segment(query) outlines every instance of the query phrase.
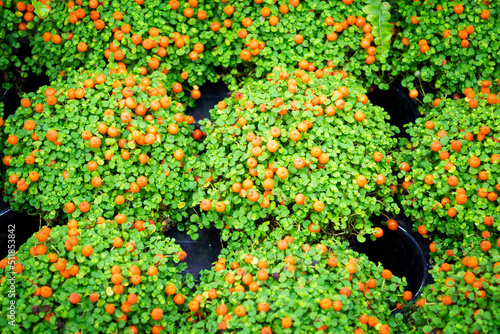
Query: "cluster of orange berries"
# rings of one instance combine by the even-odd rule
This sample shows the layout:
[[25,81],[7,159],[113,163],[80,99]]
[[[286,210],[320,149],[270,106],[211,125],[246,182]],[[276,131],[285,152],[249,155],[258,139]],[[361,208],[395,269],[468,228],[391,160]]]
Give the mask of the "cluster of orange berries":
[[[258,41],[254,39],[251,39],[248,43],[244,44],[248,47],[246,48],[241,50],[240,55],[241,59],[247,61],[251,60],[252,56],[256,56],[259,55],[260,51],[264,49],[266,44],[262,41]],[[243,32],[242,34],[238,33],[239,38],[245,38],[240,36],[244,36]]]
[[[20,1],[16,3],[16,8],[19,12],[24,13],[23,15],[23,19],[24,21],[19,23],[18,26],[18,30],[23,31],[27,30],[27,23],[34,21],[35,16],[34,15],[34,11],[35,9],[33,5],[29,3],[27,6],[25,2]],[[50,9],[50,5],[46,4],[47,0],[41,0],[40,3],[41,3],[45,6],[46,6]],[[1,2],[0,7],[3,7],[3,1],[0,1]]]

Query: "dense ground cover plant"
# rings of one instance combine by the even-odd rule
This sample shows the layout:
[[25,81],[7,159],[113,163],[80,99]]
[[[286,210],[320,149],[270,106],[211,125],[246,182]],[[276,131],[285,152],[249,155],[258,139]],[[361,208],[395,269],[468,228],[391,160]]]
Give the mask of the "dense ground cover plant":
[[[247,0],[243,1],[217,1],[216,22],[212,23],[211,29],[215,31],[216,46],[212,49],[213,61],[227,68],[230,75],[224,78],[234,84],[247,76],[261,78],[271,71],[275,64],[285,64],[288,69],[300,64],[301,68],[312,71],[323,66],[328,62],[361,78],[365,84],[385,84],[384,72],[389,73],[389,65],[386,61],[387,53],[378,51],[378,46],[385,43],[374,43],[374,36],[377,37],[380,30],[372,31],[372,26],[367,20],[363,8],[366,2],[360,1],[263,1]],[[378,6],[372,5],[370,13],[375,14],[381,11]],[[377,24],[388,20],[388,16],[378,16]]]
[[[479,1],[475,2],[457,1],[395,1],[393,8],[397,8],[401,18],[399,31],[393,42],[392,75],[403,77],[402,84],[412,90],[411,96],[415,98],[418,93],[425,95],[432,93],[426,99],[431,102],[434,91],[440,99],[460,92],[467,87],[474,87],[478,81],[489,80],[496,83],[500,76],[500,69],[497,55],[500,45],[497,36],[497,28],[499,3],[494,1]],[[495,84],[494,90],[498,91]]]
[[367,259],[366,255],[361,255],[349,249],[345,245],[331,239],[320,243],[309,244],[302,239],[295,240],[289,236],[279,240],[267,240],[237,249],[225,249],[212,270],[205,272],[193,299],[188,302],[192,317],[196,311],[203,315],[194,319],[186,333],[206,332],[215,334],[220,329],[228,332],[257,333],[311,333],[316,332],[341,333],[385,333],[406,332],[407,326],[402,320],[402,314],[391,316],[391,310],[395,310],[398,302],[403,302],[402,295],[411,300],[411,292],[404,292],[404,282],[389,271]]
[[398,129],[385,122],[389,115],[382,109],[372,105],[364,94],[365,90],[354,79],[342,77],[341,73],[326,68],[311,76],[300,69],[290,73],[277,69],[268,75],[268,81],[257,81],[247,85],[211,110],[212,122],[208,122],[204,128],[208,135],[205,142],[207,150],[197,165],[197,170],[203,171],[193,202],[201,212],[201,217],[193,214],[192,221],[200,220],[204,226],[213,221],[218,228],[228,225],[222,236],[238,238],[242,232],[253,237],[265,232],[269,224],[283,226],[286,230],[303,229],[315,233],[322,229],[358,235],[364,241],[363,234],[375,232],[368,218],[373,214],[399,211],[391,195],[397,181],[392,173],[392,152],[397,140],[391,137]]
[[457,239],[441,239],[435,238],[431,246],[431,254],[435,265],[431,272],[436,283],[425,287],[421,297],[413,307],[412,317],[416,325],[422,332],[447,333],[489,333],[494,332],[500,327],[500,319],[498,315],[500,288],[500,240],[498,233],[485,231],[480,236],[474,234]]
[[[109,0],[101,2],[95,0],[80,1],[54,2],[49,5],[36,1],[37,8],[19,1],[21,8],[29,12],[30,43],[33,48],[33,57],[27,60],[26,66],[38,74],[45,65],[51,79],[69,69],[77,69],[83,65],[103,68],[106,63],[120,61],[133,66],[142,66],[145,71],[158,70],[168,72],[178,81],[186,82],[185,87],[186,92],[208,80],[215,81],[217,77],[215,68],[220,65],[226,69],[224,77],[226,81],[236,85],[239,80],[248,76],[261,78],[278,62],[293,66],[301,61],[304,68],[315,69],[329,61],[333,64],[362,77],[366,84],[386,85],[390,68],[387,59],[392,27],[389,22],[388,7],[376,1],[368,2],[370,8],[364,12],[362,1],[317,2],[313,1],[284,1],[277,3],[270,1],[211,1],[199,0],[162,2],[158,0],[145,2],[141,0],[125,3]],[[31,15],[34,10],[37,16]],[[14,33],[10,38],[16,38]]]
[[[19,59],[13,53],[13,48],[19,47],[19,43],[18,41],[19,35],[22,31],[19,26],[22,20],[23,19],[15,15],[14,8],[16,5],[15,1],[8,0],[0,2],[0,20],[2,24],[0,27],[0,70],[3,77],[9,77],[9,73],[7,71],[11,65],[19,67],[21,65]],[[6,88],[4,82],[1,88]],[[25,30],[26,26],[24,26]]]
[[426,115],[408,127],[408,132],[411,136],[411,141],[401,140],[401,155],[398,159],[400,164],[400,177],[404,178],[401,202],[406,213],[413,217],[420,233],[425,234],[429,231],[456,237],[470,233],[477,229],[481,231],[490,226],[496,230],[500,228],[500,216],[498,210],[498,195],[500,191],[500,172],[499,165],[500,111],[490,95],[486,101],[485,96],[473,97],[474,92],[470,89],[468,98],[457,100],[446,99],[433,109],[425,109]]
[[[38,1],[0,1],[0,70],[29,69],[39,74],[45,65],[54,83],[35,94],[24,95],[21,108],[5,122],[6,135],[0,147],[4,152],[6,198],[14,209],[34,210],[48,220],[62,220],[67,226],[44,227],[11,258],[16,264],[10,269],[8,259],[0,260],[0,328],[10,334],[8,304],[16,299],[18,333],[29,332],[189,333],[227,331],[272,333],[309,332],[493,332],[500,324],[497,316],[500,275],[498,195],[500,191],[499,121],[496,65],[496,2],[467,3],[391,2],[398,36],[394,49],[389,48],[393,30],[389,3],[378,0],[354,1],[243,0],[133,1],[122,3],[114,0]],[[413,299],[399,278],[333,240],[317,241],[322,235],[381,236],[368,219],[373,215],[398,213],[392,195],[397,192],[392,136],[397,130],[386,123],[387,113],[370,104],[360,84],[384,86],[399,75],[413,98],[424,93],[423,103],[433,102],[435,110],[423,109],[425,117],[409,128],[412,140],[402,140],[398,161],[402,183],[401,202],[423,236],[430,232],[435,283],[412,308],[413,324],[403,323],[401,315],[391,316],[390,311]],[[194,297],[186,289],[194,287],[190,277],[182,283],[179,273],[186,265],[173,266],[187,255],[159,234],[161,220],[181,222],[192,206],[190,234],[214,222],[229,243],[213,270],[205,272]],[[203,129],[194,131],[193,118],[184,114],[185,107],[201,96],[197,86],[221,77],[236,91],[211,111],[212,122],[202,121]],[[34,56],[24,62],[12,54],[24,37],[30,40]],[[444,96],[463,92],[467,99],[452,102]],[[16,292],[11,294],[11,271],[15,272]],[[301,238],[281,237],[300,230]],[[465,88],[481,84],[481,93]],[[437,233],[448,234],[451,238],[434,237]],[[270,240],[255,242],[265,234]],[[435,99],[429,88],[444,100]],[[208,132],[206,146],[200,142]],[[203,158],[197,156],[206,147]]]
[[17,2],[10,0],[0,2],[0,22],[2,22],[0,29],[0,72],[3,78],[2,83],[2,88],[8,88],[10,85],[9,80],[4,80],[10,78],[12,74],[12,67],[21,67],[21,62],[14,53],[14,49],[19,47],[20,45],[18,40],[21,35],[25,35],[26,25],[21,24],[23,15],[16,15],[15,11],[16,3]]
[[34,56],[26,63],[35,71],[41,72],[41,65],[46,66],[48,75],[52,79],[70,69],[87,68],[91,67],[104,68],[107,63],[115,63],[119,61],[134,67],[140,67],[143,72],[161,71],[170,75],[172,79],[183,84],[181,95],[183,102],[192,103],[199,95],[195,85],[201,85],[207,80],[217,80],[210,53],[213,32],[209,29],[215,8],[208,1],[200,0],[163,2],[158,0],[152,1],[132,1],[125,3],[118,1],[105,0],[101,2],[94,0],[78,1],[60,1],[51,3],[52,8],[49,14],[40,21],[35,34],[30,40]]
[[3,151],[4,145],[4,105],[1,101],[0,103],[0,152]]
[[[44,227],[21,246],[18,252],[0,261],[0,328],[2,333],[91,333],[95,332],[110,333],[136,333],[141,332],[158,333],[163,329],[171,334],[183,319],[178,311],[188,310],[184,300],[193,284],[189,275],[182,281],[181,271],[186,268],[186,263],[178,263],[187,256],[172,240],[160,235],[153,223],[118,224],[112,220],[96,224],[84,219],[72,220],[65,225],[51,228]],[[13,301],[15,310],[11,311]]]
[[[197,158],[198,144],[193,138],[194,119],[184,114],[185,109],[172,92],[178,86],[164,74],[156,72],[149,76],[127,74],[125,68],[121,66],[120,73],[110,74],[95,72],[70,73],[67,80],[60,78],[49,87],[43,86],[38,92],[25,95],[18,110],[5,121],[6,147],[3,162],[7,167],[4,193],[12,208],[37,212],[50,221],[58,217],[97,219],[112,219],[117,214],[127,212],[143,220],[158,219],[165,215],[169,220],[180,221],[185,213],[185,208],[191,192],[197,185],[191,171]],[[159,206],[163,203],[165,212],[159,213]]]

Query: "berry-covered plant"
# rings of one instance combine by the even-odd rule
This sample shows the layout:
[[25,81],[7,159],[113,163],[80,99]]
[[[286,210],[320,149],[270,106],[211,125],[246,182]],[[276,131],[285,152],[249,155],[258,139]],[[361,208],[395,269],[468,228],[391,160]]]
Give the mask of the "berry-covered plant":
[[[403,292],[404,280],[392,275],[390,271],[368,260],[365,255],[361,255],[347,248],[345,244],[330,239],[323,242],[310,245],[288,236],[280,240],[267,240],[237,249],[224,249],[213,270],[204,272],[201,282],[193,299],[188,302],[192,320],[186,333],[206,332],[213,333],[223,330],[230,332],[273,333],[310,333],[315,332],[384,333],[407,332],[406,324],[402,320],[402,314],[391,315],[391,310],[396,309],[396,303],[403,300],[402,295],[411,300],[411,291]],[[204,316],[195,317],[196,313]]]
[[126,3],[110,0],[100,2],[96,0],[84,1],[52,2],[50,12],[39,20],[31,42],[34,54],[27,64],[35,72],[41,72],[41,65],[47,66],[49,77],[54,78],[60,72],[86,65],[101,68],[108,62],[122,61],[130,65],[143,67],[145,71],[163,70],[173,76],[174,80],[186,82],[189,87],[203,84],[207,80],[216,81],[216,66],[223,66],[225,80],[235,85],[245,77],[260,77],[269,72],[277,62],[293,66],[300,62],[304,69],[314,70],[327,62],[360,76],[368,84],[386,85],[391,64],[387,61],[392,26],[388,21],[387,8],[373,5],[366,11],[377,30],[372,35],[372,24],[367,22],[361,1],[336,1],[332,2],[294,1],[276,3],[272,1],[212,1],[197,0],[181,1],[173,0],[164,3],[158,0],[146,3],[141,0]]
[[[0,104],[0,152],[2,152],[4,148],[5,137],[4,130],[4,118],[3,120],[4,114],[4,105],[1,101]],[[2,164],[0,167],[0,173],[3,175],[5,172],[6,167]],[[3,198],[3,191],[4,187],[3,182],[0,181],[3,184],[0,184],[1,193]]]
[[388,115],[384,110],[369,103],[364,90],[355,80],[325,68],[312,77],[301,70],[290,73],[277,69],[268,75],[268,81],[257,81],[247,85],[211,110],[212,122],[208,122],[203,130],[207,132],[206,146],[207,150],[197,165],[201,178],[193,201],[201,210],[201,217],[194,215],[190,219],[206,226],[213,221],[218,228],[228,227],[223,233],[224,238],[238,238],[242,233],[251,236],[265,234],[269,225],[281,225],[285,230],[304,229],[314,233],[322,229],[338,233],[357,234],[360,240],[364,240],[363,234],[375,232],[369,219],[372,214],[399,212],[391,195],[397,181],[391,172],[392,151],[397,141],[391,137],[397,130],[386,122]]
[[4,134],[4,106],[3,102],[0,102],[0,152],[2,152],[4,147],[4,139],[5,141]]
[[[262,78],[277,64],[282,64],[286,68],[290,69],[298,64],[305,70],[313,71],[324,66],[327,62],[360,77],[365,84],[385,85],[388,78],[384,75],[389,73],[390,66],[386,61],[387,53],[379,51],[379,46],[390,43],[387,39],[376,39],[380,30],[374,33],[372,26],[365,17],[363,10],[364,1],[302,1],[294,0],[277,2],[269,0],[261,1],[246,0],[242,1],[217,1],[216,21],[209,26],[215,33],[216,46],[212,49],[213,61],[228,69],[225,79],[235,85],[250,74],[250,78]],[[380,14],[379,8],[370,7],[369,15]],[[387,23],[389,17],[380,15],[377,25],[381,22]]]
[[111,0],[100,2],[96,0],[84,1],[79,0],[66,2],[53,2],[51,12],[41,21],[31,41],[34,56],[27,63],[35,71],[40,71],[41,65],[46,66],[49,77],[53,79],[71,69],[94,67],[103,68],[109,63],[122,62],[132,67],[141,67],[142,74],[158,71],[169,73],[170,79],[184,84],[179,93],[184,102],[192,103],[199,95],[196,85],[201,85],[207,80],[215,81],[217,78],[210,53],[213,32],[209,29],[215,7],[206,0],[175,1],[164,2],[157,0],[145,2],[141,0],[124,2]]
[[412,140],[401,139],[400,177],[404,178],[401,202],[406,213],[415,219],[415,227],[420,226],[418,231],[425,235],[428,231],[443,233],[455,237],[473,232],[476,228],[481,231],[492,225],[495,230],[500,229],[500,216],[498,210],[498,195],[500,191],[499,141],[500,135],[500,111],[492,99],[484,100],[485,96],[473,97],[474,93],[470,91],[467,99],[442,101],[433,109],[425,109],[426,115],[407,128]]
[[[148,77],[122,73],[107,75],[97,72],[83,72],[69,75],[68,80],[61,78],[49,87],[41,87],[38,92],[25,95],[17,112],[6,120],[5,129],[7,140],[3,162],[7,167],[5,186],[6,197],[13,209],[35,211],[50,220],[62,216],[75,219],[83,217],[94,222],[99,216],[110,220],[118,213],[128,212],[141,220],[158,219],[163,216],[174,221],[180,221],[184,215],[192,190],[197,186],[191,171],[197,158],[198,145],[192,137],[194,119],[184,114],[184,107],[170,91],[179,85],[170,81],[168,76],[157,72]],[[166,211],[159,213],[160,206]],[[119,72],[127,72],[122,67]]]
[[[26,35],[27,24],[23,22],[23,11],[26,11],[26,5],[17,4],[17,1],[11,0],[7,0],[5,1],[0,1],[0,22],[3,22],[0,26],[0,73],[2,76],[2,88],[8,88],[12,85],[11,81],[14,69],[21,67],[21,62],[14,52],[14,49],[20,48],[19,38]],[[27,11],[24,15],[29,17],[33,16],[31,12]]]
[[179,311],[188,310],[183,300],[193,286],[192,277],[188,276],[183,283],[180,272],[187,267],[185,263],[177,263],[187,256],[172,240],[159,235],[153,223],[118,224],[112,221],[94,224],[84,219],[71,220],[64,226],[44,227],[20,247],[19,251],[0,261],[0,333],[88,333],[95,332],[110,333],[167,332],[172,333],[183,320]]
[[466,237],[462,240],[446,239],[442,240],[436,238],[431,245],[431,254],[435,265],[431,272],[435,283],[424,288],[422,295],[413,308],[412,316],[418,329],[422,332],[449,333],[488,333],[495,332],[500,326],[499,310],[500,304],[499,298],[500,292],[500,238],[485,230],[481,236],[471,235]]
[[465,1],[396,1],[393,8],[397,8],[401,18],[399,31],[393,45],[392,51],[395,55],[392,59],[392,75],[403,77],[402,84],[414,91],[413,98],[419,92],[431,102],[434,91],[440,99],[460,92],[466,87],[474,87],[478,81],[487,80],[495,83],[500,77],[500,68],[497,55],[500,45],[497,39],[497,30],[499,3],[494,1],[479,1],[475,2]]

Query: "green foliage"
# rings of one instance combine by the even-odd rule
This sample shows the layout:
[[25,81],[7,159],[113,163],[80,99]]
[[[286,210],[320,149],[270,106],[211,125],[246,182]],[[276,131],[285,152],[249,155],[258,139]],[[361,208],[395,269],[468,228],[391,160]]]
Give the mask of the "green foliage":
[[[438,98],[442,98],[462,92],[465,87],[475,87],[478,81],[487,80],[495,82],[500,78],[500,68],[497,55],[500,45],[498,38],[498,18],[499,2],[491,1],[486,5],[484,1],[470,2],[464,2],[408,1],[395,1],[393,8],[397,8],[401,19],[398,30],[392,50],[392,75],[401,77],[403,85],[411,89],[417,88],[426,94],[436,93]],[[463,48],[459,32],[467,28],[475,30],[467,36],[468,46]],[[458,4],[463,6],[463,13],[456,14],[453,7]],[[491,15],[486,19],[481,18],[481,12],[487,9]],[[428,51],[419,46],[423,39],[428,46]],[[411,23],[412,17],[418,17],[418,24]],[[451,35],[447,38],[443,35],[448,29]],[[408,45],[403,45],[403,39],[408,39]],[[494,90],[498,91],[495,85]]]
[[[68,73],[68,81],[61,78],[49,87],[41,87],[37,93],[30,93],[23,96],[31,102],[29,108],[21,107],[5,121],[6,136],[12,135],[18,137],[18,143],[14,145],[7,144],[4,154],[12,159],[6,173],[6,179],[15,174],[13,185],[5,180],[6,198],[14,210],[35,211],[49,221],[58,218],[83,218],[94,221],[100,216],[110,220],[118,213],[127,212],[137,219],[145,220],[167,218],[175,222],[181,221],[186,214],[184,207],[196,185],[191,171],[197,158],[198,144],[192,138],[193,120],[184,117],[182,104],[177,104],[178,97],[166,95],[166,91],[172,84],[168,77],[158,71],[147,77],[138,75],[114,74],[106,76],[106,83],[94,84],[99,73],[94,72]],[[88,202],[93,209],[86,213],[78,209],[81,202]],[[57,140],[52,142],[45,137],[49,130],[57,132]],[[76,208],[74,212],[63,211],[65,203],[73,202]],[[57,104],[48,105],[49,97],[44,94],[55,94]],[[147,177],[147,185],[138,187],[139,177]],[[171,125],[179,129],[176,134],[170,134],[167,127]],[[29,175],[32,171],[38,173],[39,179],[33,182]],[[35,121],[35,129],[26,128],[26,121]],[[185,156],[179,160],[173,156],[178,149]],[[126,203],[118,205],[116,201],[117,196],[123,196]],[[90,144],[94,140],[100,140],[100,146],[93,148]],[[88,163],[97,163],[97,170],[91,170]],[[132,77],[134,82],[132,87],[124,87]],[[179,113],[181,124],[174,120],[175,113]],[[80,99],[74,96],[80,92],[84,92],[84,97]],[[27,189],[22,192],[22,182],[27,182]],[[148,145],[143,142],[152,137],[153,143]],[[120,118],[126,115],[130,116],[130,120]],[[34,164],[27,163],[34,156]],[[126,98],[122,94],[129,94],[133,95]],[[164,207],[160,213],[160,203]]]
[[[34,11],[39,16],[27,25],[33,32],[30,43],[34,55],[23,64],[32,71],[39,74],[43,66],[47,66],[47,73],[52,80],[61,72],[86,66],[101,69],[108,63],[114,63],[119,60],[131,67],[145,66],[149,71],[156,70],[167,71],[173,80],[185,83],[185,88],[199,86],[208,80],[217,81],[216,67],[221,66],[224,80],[234,85],[247,78],[260,78],[277,64],[292,68],[301,60],[308,60],[311,69],[322,68],[328,62],[361,78],[368,85],[373,84],[385,86],[388,78],[383,75],[390,71],[389,63],[385,63],[388,11],[383,3],[381,13],[370,16],[378,30],[370,34],[372,27],[363,19],[362,3],[358,1],[347,4],[340,1],[328,2],[302,1],[297,6],[269,1],[258,3],[251,0],[223,2],[202,0],[195,3],[155,0],[146,4],[133,1],[125,3],[114,0],[107,0],[95,7],[89,2],[83,2],[82,6],[57,1],[50,4],[50,8],[41,2],[33,0]],[[375,52],[373,62],[359,44],[364,37],[370,41],[375,38],[381,49]],[[131,41],[133,35],[152,41],[152,47],[145,48],[141,41],[137,45]],[[159,36],[149,35],[151,28],[158,28]],[[229,15],[225,13],[226,6],[232,6],[234,12]],[[86,43],[86,51],[77,51],[80,43]],[[242,60],[242,52],[249,52],[250,60]],[[114,19],[114,12],[122,12],[123,18]],[[262,16],[264,7],[269,10],[269,15]],[[180,79],[183,72],[188,73],[188,79]],[[278,24],[270,25],[270,18],[276,19]],[[17,40],[15,33],[11,33],[11,39]]]
[[377,45],[377,53],[379,53],[381,58],[385,60],[389,56],[391,39],[393,35],[393,26],[390,22],[391,14],[390,12],[391,6],[388,2],[382,2],[382,0],[366,0],[367,6],[363,7],[363,11],[367,16],[367,20],[372,26],[372,33],[374,37],[374,44]]
[[[170,80],[182,82],[187,94],[179,97],[182,102],[191,104],[195,101],[190,98],[188,87],[201,85],[207,80],[216,81],[217,77],[210,52],[213,34],[209,29],[214,9],[207,1],[201,0],[195,10],[194,16],[189,19],[183,15],[183,10],[191,6],[183,0],[178,9],[173,9],[169,3],[157,0],[141,5],[134,1],[124,2],[106,0],[95,8],[89,8],[89,2],[84,2],[82,7],[77,4],[72,8],[65,2],[52,3],[52,9],[49,16],[39,21],[36,33],[30,41],[33,48],[33,58],[29,60],[27,65],[34,71],[41,66],[47,66],[47,73],[51,79],[55,79],[61,71],[93,67],[100,69],[110,63],[115,65],[119,60],[132,68],[145,67],[150,73],[155,70],[167,73]],[[200,53],[195,52],[197,59],[191,60],[189,55],[200,45],[205,50]],[[84,52],[78,51],[78,43],[85,43],[87,48]],[[207,18],[203,20],[197,18],[197,14],[204,10]],[[147,50],[143,45],[145,40],[149,40],[153,47]],[[134,34],[140,36],[140,41],[137,45],[132,42]],[[152,37],[150,28],[156,28],[160,35]],[[176,36],[181,36],[182,44],[175,45]],[[121,13],[123,18],[114,19],[113,13]],[[57,45],[53,36],[59,36],[62,40]],[[181,79],[181,72],[189,74],[187,79]],[[79,19],[76,15],[83,11],[84,17]],[[118,52],[123,54],[123,59],[117,56]],[[109,49],[116,48],[114,52]],[[111,30],[120,31],[115,33]]]
[[[211,202],[211,210],[191,218],[206,227],[213,221],[218,228],[228,227],[223,231],[223,239],[237,238],[243,235],[258,237],[267,233],[267,229],[281,225],[285,230],[308,229],[314,224],[332,233],[359,234],[372,234],[374,230],[369,219],[373,214],[397,213],[398,209],[392,198],[390,186],[398,183],[392,172],[392,150],[396,145],[396,139],[390,137],[398,130],[386,122],[388,116],[381,108],[373,106],[364,94],[365,90],[352,78],[344,78],[334,72],[326,71],[322,78],[309,77],[308,73],[296,72],[298,76],[287,81],[288,73],[276,71],[268,76],[268,81],[257,81],[247,85],[211,110],[212,122],[207,122],[204,128],[208,135],[206,142],[206,152],[195,168],[203,175],[192,203],[198,206],[204,199]],[[366,178],[368,184],[359,186],[355,179],[360,175]],[[382,157],[376,162],[373,158],[374,152],[380,152]],[[245,189],[235,192],[232,187],[237,183]],[[311,151],[315,147],[320,149],[321,155],[314,155]],[[324,210],[313,209],[315,204],[324,204]],[[300,133],[300,139],[293,141],[290,136]],[[287,177],[280,177],[279,169],[288,173]],[[303,205],[298,198],[301,193],[305,197]],[[384,182],[375,183],[378,176],[382,178]],[[217,207],[225,207],[221,213],[217,212]],[[271,144],[280,148],[273,152]]]
[[[489,333],[494,332],[500,327],[500,320],[498,316],[500,304],[498,298],[500,291],[500,239],[495,240],[499,235],[488,237],[481,241],[481,237],[475,235],[466,237],[462,240],[442,239],[435,238],[437,251],[431,255],[435,263],[434,267],[431,271],[435,283],[424,288],[421,298],[412,309],[412,317],[419,331],[425,332],[442,331],[446,333],[465,333],[480,332]],[[485,243],[494,244],[490,250],[481,250]],[[446,298],[451,298],[451,304],[444,305],[450,301]],[[469,281],[464,280],[469,276]]]
[[[492,224],[495,229],[500,229],[500,216],[498,210],[498,196],[500,189],[500,168],[498,159],[500,131],[500,112],[497,105],[490,105],[483,99],[479,99],[479,106],[475,109],[470,108],[466,100],[446,100],[433,109],[421,109],[426,113],[424,118],[417,119],[416,123],[409,125],[408,132],[411,136],[411,141],[400,140],[401,154],[398,158],[399,162],[407,162],[412,170],[408,172],[401,170],[398,176],[411,184],[409,188],[401,191],[401,202],[406,213],[413,218],[416,226],[423,224],[429,231],[442,233],[455,237],[472,233],[476,228],[481,231],[485,229],[485,218],[489,216],[493,218]],[[457,204],[457,197],[460,191],[465,191],[467,198],[466,204]],[[472,167],[468,161],[473,156],[480,158],[480,167]],[[431,150],[431,142],[440,142],[442,148],[437,151]],[[483,140],[479,132],[488,130],[484,126],[489,127],[489,132]],[[433,184],[424,183],[427,175],[432,175]],[[424,125],[430,120],[434,126],[430,129]],[[460,143],[460,148],[454,151],[451,146]],[[454,209],[457,215],[452,217]]]
[[[235,249],[225,249],[214,269],[203,273],[201,284],[197,288],[196,295],[202,296],[199,311],[205,316],[189,323],[185,333],[194,333],[199,332],[214,333],[225,326],[229,332],[260,333],[263,327],[269,327],[273,333],[310,333],[317,332],[340,333],[353,332],[357,327],[367,332],[372,328],[360,322],[360,317],[364,314],[376,318],[378,323],[373,330],[379,331],[383,324],[390,326],[391,333],[407,333],[407,328],[401,314],[391,315],[397,301],[401,301],[405,281],[395,276],[387,280],[382,277],[383,267],[372,262],[365,256],[348,249],[346,245],[331,239],[325,240],[323,244],[313,244],[309,246],[302,238],[289,243],[284,240],[278,242],[287,244],[286,249],[278,249],[276,239],[272,239]],[[292,323],[291,329],[284,329],[281,322],[284,317],[291,317]],[[227,305],[229,315],[218,315],[215,310],[221,305]],[[247,314],[239,317],[234,310],[242,304]],[[321,308],[320,303],[330,301],[329,307]],[[375,284],[370,288],[364,288],[366,284]],[[341,301],[341,309],[334,308]],[[349,270],[350,265],[355,268],[355,272]],[[270,310],[265,311],[266,302]]]
[[40,19],[44,19],[45,18],[49,15],[50,11],[50,9],[41,2],[40,2],[37,0],[31,0],[31,2],[34,8],[34,11]]
[[[0,276],[2,276],[0,287],[0,333],[59,333],[57,325],[62,323],[64,333],[86,333],[98,331],[105,333],[119,332],[130,333],[123,320],[116,321],[125,314],[141,332],[150,332],[154,325],[164,325],[166,331],[171,333],[182,320],[180,311],[185,311],[185,305],[175,305],[172,296],[163,291],[168,284],[175,284],[178,293],[186,295],[193,284],[191,275],[182,280],[180,273],[187,265],[179,262],[177,253],[182,251],[172,240],[154,232],[156,226],[150,225],[141,232],[113,224],[89,225],[82,223],[78,228],[78,244],[71,248],[65,247],[70,230],[65,226],[56,226],[51,230],[45,227],[22,245],[17,253],[17,258],[13,254],[0,262]],[[123,280],[118,288],[111,282],[113,266],[119,266]],[[132,274],[129,270],[134,265],[139,268],[142,281],[138,284],[132,284]],[[151,311],[158,306],[165,313],[161,321],[153,320],[150,315]],[[69,296],[73,293],[78,293],[81,299],[77,304],[70,303]],[[83,246],[91,246],[94,252],[87,258],[82,252]],[[138,303],[127,304],[128,294],[136,294]],[[12,301],[15,307],[15,320],[8,316]],[[123,246],[113,247],[113,241],[117,238],[123,239]],[[158,268],[158,274],[151,276],[147,274],[150,267]],[[53,291],[49,297],[41,293],[44,287],[48,287]],[[115,305],[115,310],[109,314],[105,308],[109,304]],[[89,297],[94,293],[98,293],[98,300],[93,302]],[[136,243],[134,251],[128,242]],[[60,261],[63,269],[57,269]],[[123,304],[130,308],[129,313]],[[16,273],[11,272],[11,265]]]
[[[0,72],[5,79],[13,79],[12,78],[14,68],[21,68],[21,62],[18,57],[14,53],[14,49],[19,48],[20,47],[19,40],[20,37],[25,36],[25,32],[18,30],[18,26],[22,21],[22,17],[15,14],[15,9],[17,1],[7,0],[0,5],[0,22],[3,22],[0,26]],[[12,84],[9,80],[2,80],[2,88],[10,88]]]

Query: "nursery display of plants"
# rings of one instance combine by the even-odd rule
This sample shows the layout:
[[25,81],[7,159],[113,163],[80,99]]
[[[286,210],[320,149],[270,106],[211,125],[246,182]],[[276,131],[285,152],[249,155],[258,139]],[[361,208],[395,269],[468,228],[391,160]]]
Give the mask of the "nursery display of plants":
[[[365,0],[138,0],[121,2],[112,0],[0,0],[0,149],[1,155],[0,248],[0,333],[128,334],[205,333],[498,333],[500,326],[500,89],[498,1]],[[192,259],[206,258],[187,248],[206,230],[221,247],[195,276],[188,270]],[[208,109],[205,91],[224,85],[228,87]],[[400,94],[385,100],[382,107],[376,97],[382,90]],[[189,241],[178,241],[169,232],[184,233]],[[370,253],[370,247],[384,250],[381,258]],[[201,245],[211,251],[210,241]],[[18,214],[7,219],[6,211]]]

